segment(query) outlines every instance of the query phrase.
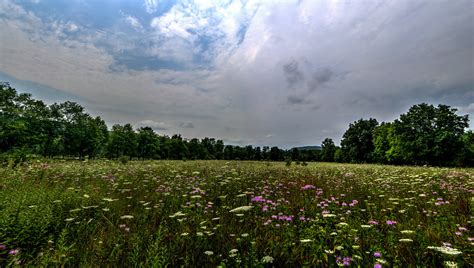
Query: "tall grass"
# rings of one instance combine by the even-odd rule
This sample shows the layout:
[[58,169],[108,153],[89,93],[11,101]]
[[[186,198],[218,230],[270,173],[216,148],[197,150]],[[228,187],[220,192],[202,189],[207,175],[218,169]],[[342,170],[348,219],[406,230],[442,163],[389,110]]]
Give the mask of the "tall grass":
[[204,161],[159,161],[122,163],[102,160],[83,162],[36,162],[12,169],[0,169],[0,265],[81,266],[145,266],[150,267],[181,266],[214,267],[257,266],[261,267],[280,266],[436,266],[449,265],[468,266],[473,264],[472,258],[474,238],[469,228],[472,224],[474,169],[452,169],[311,163],[307,166],[287,166],[283,163]]

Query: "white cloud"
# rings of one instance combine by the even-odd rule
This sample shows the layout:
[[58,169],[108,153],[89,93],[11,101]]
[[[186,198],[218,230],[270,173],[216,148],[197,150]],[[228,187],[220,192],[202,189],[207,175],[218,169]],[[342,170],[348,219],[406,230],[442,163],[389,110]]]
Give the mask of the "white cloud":
[[131,25],[131,26],[137,30],[142,30],[143,28],[142,24],[139,21],[136,17],[129,15],[124,15],[125,17],[124,16],[125,21]]
[[157,0],[145,0],[144,4],[147,12],[149,13],[153,13],[157,11],[159,3],[159,1]]

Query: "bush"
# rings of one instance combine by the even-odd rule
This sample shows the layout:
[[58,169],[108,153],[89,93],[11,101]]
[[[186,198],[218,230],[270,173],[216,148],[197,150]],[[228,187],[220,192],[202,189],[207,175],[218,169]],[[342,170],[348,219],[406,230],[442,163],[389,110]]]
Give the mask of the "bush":
[[125,164],[127,164],[130,158],[127,156],[120,156],[118,159],[120,163]]

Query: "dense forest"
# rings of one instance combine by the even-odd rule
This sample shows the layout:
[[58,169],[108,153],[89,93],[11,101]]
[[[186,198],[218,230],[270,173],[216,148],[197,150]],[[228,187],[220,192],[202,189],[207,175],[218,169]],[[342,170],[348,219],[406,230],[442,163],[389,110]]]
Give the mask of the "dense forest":
[[114,125],[109,130],[103,119],[89,115],[81,105],[69,101],[48,105],[26,93],[19,93],[6,82],[1,82],[0,87],[0,154],[3,163],[10,163],[12,159],[17,162],[32,157],[78,158],[143,159],[206,159],[292,161],[313,161],[418,165],[457,166],[474,166],[474,132],[465,130],[469,127],[468,115],[461,116],[456,114],[457,110],[446,105],[435,106],[424,103],[412,106],[407,113],[392,122],[383,122],[379,124],[376,119],[361,119],[350,124],[341,141],[341,146],[336,146],[332,138],[326,138],[321,145],[321,150],[300,150],[296,148],[285,150],[275,147],[262,147],[225,145],[223,141],[215,138],[186,139],[177,134],[171,136],[159,135],[150,127],[133,128],[131,124]]

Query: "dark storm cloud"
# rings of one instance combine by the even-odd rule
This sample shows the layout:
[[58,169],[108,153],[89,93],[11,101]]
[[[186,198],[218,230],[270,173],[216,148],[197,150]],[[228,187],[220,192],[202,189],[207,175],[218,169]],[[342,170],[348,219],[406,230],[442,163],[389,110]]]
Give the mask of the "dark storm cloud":
[[294,105],[299,104],[306,104],[310,103],[309,100],[305,99],[305,97],[303,96],[293,95],[291,95],[287,97],[288,104]]
[[194,124],[191,122],[183,122],[178,125],[182,128],[194,128]]
[[283,65],[283,71],[289,88],[293,87],[300,82],[304,81],[304,75],[299,69],[299,65],[297,61],[293,59],[287,63]]
[[314,72],[312,76],[310,81],[307,84],[309,92],[313,92],[324,84],[328,82],[333,78],[334,74],[332,70],[328,68],[324,68]]

